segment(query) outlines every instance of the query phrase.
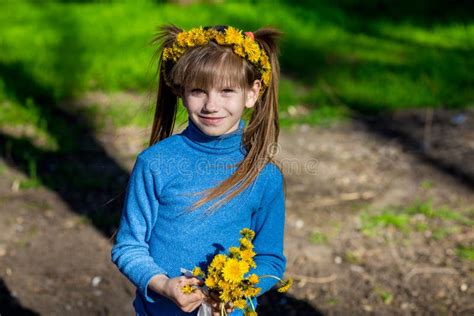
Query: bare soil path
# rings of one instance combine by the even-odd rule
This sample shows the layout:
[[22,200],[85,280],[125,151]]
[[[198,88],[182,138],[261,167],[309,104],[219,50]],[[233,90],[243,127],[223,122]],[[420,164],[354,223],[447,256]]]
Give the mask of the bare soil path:
[[[472,259],[463,258],[458,249],[472,249],[474,241],[473,221],[474,217],[474,165],[470,161],[474,155],[474,111],[465,111],[462,122],[452,120],[456,113],[442,112],[435,114],[430,135],[430,151],[423,150],[424,132],[424,111],[414,111],[376,118],[361,118],[327,128],[300,126],[282,131],[278,157],[286,174],[287,201],[286,254],[288,261],[287,273],[297,281],[288,295],[266,294],[260,311],[262,315],[362,314],[370,313],[385,314],[429,313],[473,315],[474,267]],[[14,162],[5,157],[1,162],[0,191],[0,315],[132,315],[131,305],[134,289],[110,261],[111,242],[88,217],[74,212],[58,193],[45,187],[21,189],[20,183],[25,176],[13,168]],[[130,170],[136,153],[145,139],[146,131],[131,128],[100,132],[97,136],[98,142],[126,170]],[[401,211],[420,204],[426,208],[416,211],[407,219]],[[430,207],[438,211],[443,205],[446,210],[443,216],[430,213]]]

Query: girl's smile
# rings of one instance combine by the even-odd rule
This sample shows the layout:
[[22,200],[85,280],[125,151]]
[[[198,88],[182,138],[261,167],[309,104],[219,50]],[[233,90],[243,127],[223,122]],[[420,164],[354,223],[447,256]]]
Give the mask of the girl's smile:
[[221,123],[224,118],[225,117],[213,117],[199,116],[204,123],[208,125],[217,125]]

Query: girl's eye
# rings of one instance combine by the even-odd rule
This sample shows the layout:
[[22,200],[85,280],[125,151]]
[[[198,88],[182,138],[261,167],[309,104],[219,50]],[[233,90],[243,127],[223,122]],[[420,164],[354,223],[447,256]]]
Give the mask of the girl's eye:
[[204,93],[204,90],[197,88],[195,88],[191,90],[191,93],[194,95],[198,95]]
[[230,88],[226,88],[222,90],[224,93],[231,93],[235,91],[235,90]]

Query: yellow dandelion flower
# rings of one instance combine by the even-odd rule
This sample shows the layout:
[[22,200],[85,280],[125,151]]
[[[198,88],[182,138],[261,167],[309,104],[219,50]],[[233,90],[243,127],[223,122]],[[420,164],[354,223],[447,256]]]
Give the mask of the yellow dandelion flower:
[[249,282],[252,284],[257,284],[259,281],[259,277],[255,274],[251,274],[248,278]]
[[217,254],[213,259],[210,265],[210,266],[216,270],[221,270],[224,266],[227,260],[227,258],[226,256],[222,254]]
[[267,55],[262,51],[259,62],[263,69],[268,70],[272,69],[271,68],[271,65]]
[[175,44],[174,44],[172,48],[171,47],[171,51],[170,55],[172,56],[173,61],[175,61],[175,62],[184,54],[185,50],[185,48],[180,47]]
[[262,75],[262,80],[265,86],[269,86],[269,85],[271,79],[271,75],[270,71],[265,71]]
[[255,48],[250,51],[247,53],[248,57],[249,60],[253,63],[257,63],[259,59],[260,55],[260,51],[257,46],[256,50]]
[[252,38],[247,37],[244,39],[243,46],[246,54],[247,54],[249,61],[253,63],[257,63],[259,61],[261,52],[260,51],[259,45],[255,42],[254,42]]
[[234,285],[232,288],[231,293],[231,295],[234,300],[243,297],[243,290],[238,286]]
[[220,293],[219,297],[222,302],[227,302],[231,301],[231,295],[229,290],[224,290]]
[[194,43],[197,45],[204,45],[208,43],[208,39],[205,32],[204,32],[202,28],[199,28],[199,29],[195,31],[194,36]]
[[233,258],[239,258],[240,256],[240,248],[238,247],[230,247],[229,249],[230,257]]
[[208,266],[208,273],[207,277],[213,277],[217,280],[219,277],[219,275],[221,271],[210,266],[209,268]]
[[224,291],[230,291],[232,287],[231,284],[223,280],[219,280],[218,283],[219,288]]
[[241,31],[233,27],[229,27],[226,29],[225,36],[225,43],[228,44],[235,44],[240,45],[243,41],[243,37]]
[[250,267],[251,268],[256,268],[256,262],[255,264],[254,260],[249,260],[245,262],[247,262],[247,263]]
[[176,42],[181,46],[185,46],[187,41],[188,33],[189,32],[180,32],[176,37]]
[[163,50],[162,59],[164,61],[166,61],[172,58],[172,49],[170,48],[166,48]]
[[224,280],[225,280],[231,283],[239,283],[243,278],[244,274],[248,272],[249,270],[249,266],[250,265],[245,262],[236,260],[236,259],[231,258],[226,262],[224,267],[222,271],[223,273]]
[[244,316],[257,316],[257,313],[254,311],[250,310],[246,310],[244,313]]
[[245,53],[243,47],[239,45],[234,45],[233,49],[234,53],[243,58],[245,58]]
[[193,275],[197,277],[204,277],[205,275],[201,268],[199,267],[195,267],[192,272]]
[[241,238],[240,241],[240,245],[242,249],[253,249],[253,247],[254,247],[252,243],[249,239],[245,238]]
[[233,301],[234,307],[241,309],[244,309],[247,304],[246,300],[242,299],[237,299],[239,300]]
[[241,259],[248,262],[251,261],[256,254],[252,249],[241,250],[240,255]]
[[219,32],[217,32],[217,33],[214,37],[215,41],[220,45],[222,45],[226,44],[226,39],[225,35]]
[[185,40],[186,46],[192,47],[196,45],[196,39],[198,35],[199,29],[200,28],[195,28],[193,29],[192,29],[187,32],[187,37],[186,35]]
[[248,228],[245,228],[241,230],[240,233],[243,237],[248,239],[253,240],[253,239],[255,236],[255,232],[252,230]]
[[261,288],[251,288],[250,293],[249,297],[250,296],[256,296],[261,292]]
[[183,286],[181,290],[182,292],[182,293],[186,294],[190,294],[194,292],[195,289],[190,285],[187,285]]
[[255,43],[253,39],[250,37],[248,37],[246,36],[243,41],[242,45],[244,48],[247,54],[248,50],[250,50],[253,43]]
[[293,279],[290,278],[290,279],[282,281],[281,283],[281,287],[276,290],[281,293],[287,292],[289,290],[293,283]]
[[214,39],[219,32],[216,30],[211,28],[211,29],[206,30],[205,33],[206,37],[209,39]]
[[208,276],[205,281],[205,285],[209,288],[214,288],[217,284],[215,278],[212,276]]

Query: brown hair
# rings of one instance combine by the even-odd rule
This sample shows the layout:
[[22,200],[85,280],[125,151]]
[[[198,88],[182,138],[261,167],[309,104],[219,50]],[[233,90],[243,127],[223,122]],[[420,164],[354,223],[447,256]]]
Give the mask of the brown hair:
[[[172,25],[161,26],[152,43],[159,45],[156,54],[159,58],[159,70],[158,90],[154,120],[149,144],[150,146],[172,135],[176,117],[179,97],[186,85],[195,85],[203,87],[220,86],[224,84],[237,84],[246,90],[256,79],[261,79],[260,73],[251,63],[235,54],[230,47],[220,45],[213,42],[203,46],[197,46],[190,49],[174,64],[170,66],[162,61],[163,48],[172,46],[182,29]],[[232,175],[217,186],[199,193],[208,193],[191,207],[196,208],[231,191],[226,197],[222,198],[209,209],[213,209],[230,200],[248,187],[256,178],[267,163],[272,162],[280,169],[278,162],[273,157],[279,134],[278,111],[278,93],[279,71],[277,40],[282,33],[272,28],[263,28],[254,32],[255,41],[265,50],[269,58],[272,70],[270,84],[259,97],[254,107],[248,124],[243,133],[243,145],[247,152],[245,158],[237,164],[238,168]],[[220,25],[214,29],[223,29]]]

